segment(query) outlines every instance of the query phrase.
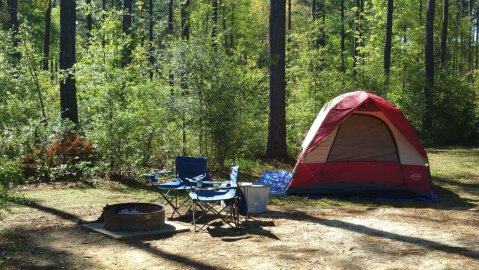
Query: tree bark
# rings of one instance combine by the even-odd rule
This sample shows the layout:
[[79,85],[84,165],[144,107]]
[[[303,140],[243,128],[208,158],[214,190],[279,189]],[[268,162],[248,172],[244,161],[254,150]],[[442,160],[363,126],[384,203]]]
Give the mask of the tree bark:
[[359,51],[358,47],[360,46],[360,38],[361,34],[360,23],[361,18],[360,15],[361,4],[361,0],[356,0],[355,21],[355,29],[353,45],[354,46],[353,51],[353,75],[356,75],[357,72],[356,69],[359,57]]
[[229,40],[227,28],[227,15],[226,6],[223,0],[220,0],[219,5],[220,3],[221,11],[222,25],[223,29],[224,47],[226,49],[226,53],[229,55],[231,52],[231,48],[229,45]]
[[478,69],[479,69],[479,5],[476,9],[476,28],[475,32],[476,36],[475,41],[476,41],[475,52],[476,57],[475,58],[475,68]]
[[68,119],[77,125],[78,125],[78,116],[75,79],[71,71],[75,62],[75,50],[76,18],[76,7],[75,0],[62,0],[60,3],[60,69],[68,71],[66,78],[60,81],[60,95],[61,115],[62,119]]
[[345,24],[344,4],[344,0],[340,0],[340,11],[341,21],[340,40],[340,69],[343,73],[346,71],[345,66],[345,28],[344,24]]
[[18,36],[19,32],[18,9],[18,1],[16,0],[7,0],[7,4],[9,16],[7,23],[9,27],[12,31],[12,44],[15,51],[12,54],[13,57],[17,63],[18,63],[21,57],[20,53],[18,50],[18,46],[19,40]]
[[191,2],[191,0],[185,0],[183,4],[181,5],[181,9],[180,13],[181,17],[181,35],[182,39],[187,40],[189,40],[190,36],[190,30],[189,13],[189,9]]
[[[472,45],[473,33],[472,28],[473,30],[472,23],[471,24],[468,28],[467,26],[468,32],[467,30],[468,35],[467,42],[468,40],[467,52],[468,66],[467,64],[468,69],[469,79],[472,80],[472,76],[470,72],[473,68],[473,57],[472,59],[473,50]],[[468,0],[468,14],[469,18],[468,22],[471,22],[472,16],[472,0]]]
[[[131,16],[132,12],[132,0],[124,0],[123,3],[123,12],[122,31],[126,36],[130,36],[131,34],[131,24],[132,20]],[[124,67],[131,63],[131,54],[132,46],[131,41],[127,40],[125,43],[122,54],[121,66]]]
[[[106,13],[105,15],[106,9],[106,0],[102,0],[102,10],[103,12],[102,19],[104,23],[105,19]],[[106,44],[105,34],[104,36],[103,34],[102,41],[102,48],[104,48]]]
[[286,5],[285,0],[270,0],[269,29],[269,46],[270,50],[269,73],[270,76],[269,113],[268,140],[266,152],[266,157],[282,160],[286,159],[287,155],[286,136],[286,131],[285,92],[285,29],[286,25],[285,21]]
[[[314,32],[316,36],[314,39],[314,45],[312,45],[316,48],[324,48],[325,44],[325,30],[324,32],[325,24],[325,13],[323,0],[313,0],[311,6],[311,13],[313,22],[317,20],[322,20],[321,21],[318,25],[318,29]],[[324,69],[324,52],[320,51],[319,53],[319,57],[318,61],[319,63],[316,67],[320,70]]]
[[234,1],[231,1],[231,24],[229,33],[229,37],[230,41],[229,40],[229,45],[233,50],[234,46],[235,36],[234,37],[235,31],[234,33],[235,25],[235,5]]
[[319,20],[321,19],[322,20],[319,27],[316,39],[315,40],[315,46],[318,47],[324,47],[325,43],[324,26],[325,13],[323,0],[312,0],[311,9],[311,13],[313,21]]
[[[173,20],[174,22],[174,15],[173,8],[174,0],[169,0],[168,7],[168,19],[167,17],[168,26],[167,30],[168,36],[174,35],[173,34],[174,28]],[[171,88],[171,95],[173,95],[174,77],[174,75],[171,69],[169,71],[168,78],[169,84]]]
[[43,53],[43,57],[42,62],[43,66],[43,70],[47,71],[49,66],[49,61],[50,43],[51,23],[51,11],[52,5],[51,0],[48,1],[48,6],[45,13],[44,32]]
[[292,29],[292,21],[291,16],[292,12],[291,9],[292,5],[291,4],[291,0],[288,0],[288,31],[291,31]]
[[392,33],[393,17],[394,5],[393,0],[388,0],[387,5],[387,11],[386,32],[385,38],[384,53],[384,72],[386,77],[386,81],[389,82],[389,78],[391,67],[391,59],[392,37]]
[[218,4],[217,0],[212,0],[212,19],[213,25],[211,34],[212,40],[212,45],[215,49],[217,45],[216,36],[217,38],[218,28]]
[[93,24],[92,15],[92,9],[91,0],[86,0],[86,3],[88,7],[88,13],[86,14],[86,18],[87,36],[87,45],[89,45],[90,40],[92,36],[92,28]]
[[449,12],[448,14],[449,6],[449,0],[443,0],[443,18],[441,36],[441,47],[440,60],[441,68],[444,69],[446,64],[447,58],[447,40],[448,22],[448,18]]
[[435,5],[435,0],[428,0],[427,7],[426,25],[425,32],[425,86],[424,90],[425,100],[425,110],[423,122],[423,128],[426,134],[429,132],[432,126],[432,110],[433,102],[434,80],[434,27]]
[[171,35],[173,34],[173,15],[174,17],[173,8],[173,1],[175,0],[170,0],[168,6],[168,34]]
[[149,70],[150,80],[154,79],[153,78],[154,73],[155,59],[153,53],[153,48],[154,24],[154,15],[153,17],[154,11],[153,0],[149,0],[149,54],[150,72]]

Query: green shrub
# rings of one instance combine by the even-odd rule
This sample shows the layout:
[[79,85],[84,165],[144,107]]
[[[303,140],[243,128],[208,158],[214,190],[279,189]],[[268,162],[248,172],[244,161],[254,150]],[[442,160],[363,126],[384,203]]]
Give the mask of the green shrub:
[[0,206],[6,202],[8,194],[7,193],[11,185],[18,184],[23,181],[20,164],[15,160],[8,159],[0,156]]

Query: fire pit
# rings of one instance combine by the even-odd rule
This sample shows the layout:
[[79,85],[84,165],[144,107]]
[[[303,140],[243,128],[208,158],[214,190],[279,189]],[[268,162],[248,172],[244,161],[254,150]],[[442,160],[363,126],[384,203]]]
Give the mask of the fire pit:
[[165,211],[164,206],[158,204],[148,203],[120,203],[118,204],[108,205],[103,209],[104,229],[115,232],[124,231],[147,231],[156,230],[165,224]]

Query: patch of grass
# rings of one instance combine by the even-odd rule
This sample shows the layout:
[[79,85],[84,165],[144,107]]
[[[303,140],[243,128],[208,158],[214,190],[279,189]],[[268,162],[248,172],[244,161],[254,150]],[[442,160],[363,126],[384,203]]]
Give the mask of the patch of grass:
[[[22,190],[24,196],[17,192],[15,196],[10,198],[10,202],[25,205],[32,201],[67,211],[79,208],[97,208],[101,209],[104,205],[119,202],[134,201],[159,202],[159,193],[147,185],[137,184],[130,182],[104,181],[96,181],[93,185],[67,186],[46,185],[37,187],[32,187]],[[447,148],[443,149],[428,149],[429,156],[433,179],[434,190],[440,196],[442,203],[438,207],[462,207],[470,208],[479,205],[479,148]],[[360,199],[341,199],[329,198],[313,199],[297,196],[270,196],[269,204],[273,206],[290,206],[294,207],[309,206],[321,208],[342,208],[365,207],[369,208],[386,207],[435,207],[438,204],[413,201],[406,202],[394,201],[383,201]],[[257,181],[265,170],[288,170],[289,164],[266,163],[259,161],[255,163],[258,167],[245,166],[245,170],[240,170],[240,181]]]
[[479,148],[444,148],[442,149],[428,149],[428,155],[431,168],[432,180],[442,200],[447,203],[459,200],[466,200],[471,204],[479,205],[479,177]]
[[14,228],[6,228],[0,230],[0,238],[1,238],[12,241],[17,239],[21,238],[22,234],[19,232]]

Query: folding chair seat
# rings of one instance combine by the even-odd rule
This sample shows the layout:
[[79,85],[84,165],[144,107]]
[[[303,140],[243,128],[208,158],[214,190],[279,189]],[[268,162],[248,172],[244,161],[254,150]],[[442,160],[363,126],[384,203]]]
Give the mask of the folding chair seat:
[[[175,169],[176,177],[174,180],[164,183],[158,184],[154,184],[155,187],[159,192],[162,198],[161,204],[166,202],[173,210],[171,217],[175,216],[175,213],[181,216],[180,209],[190,201],[187,195],[185,199],[181,200],[182,195],[188,193],[194,185],[195,187],[198,180],[211,181],[211,178],[207,172],[207,159],[203,158],[178,156],[175,160]],[[192,208],[189,205],[187,212]]]
[[[231,167],[230,182],[224,182],[220,187],[201,188],[193,187],[189,195],[192,201],[193,222],[194,224],[195,232],[199,231],[209,224],[208,222],[205,223],[197,230],[197,224],[200,219],[204,218],[207,214],[211,214],[215,217],[220,218],[225,223],[233,228],[237,229],[239,225],[239,220],[238,203],[239,195],[241,191],[238,186],[237,180],[238,170],[238,166]],[[228,218],[225,211],[230,209],[231,219]],[[199,209],[202,213],[198,215]]]

